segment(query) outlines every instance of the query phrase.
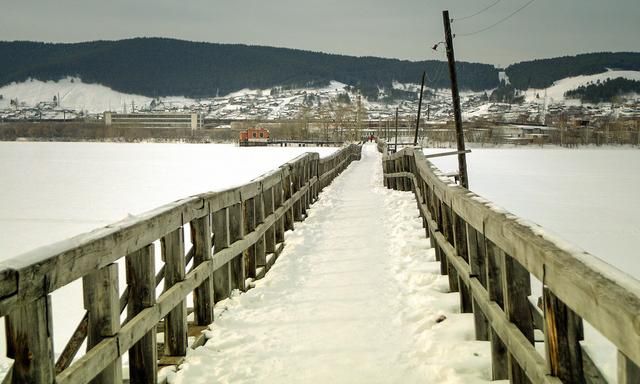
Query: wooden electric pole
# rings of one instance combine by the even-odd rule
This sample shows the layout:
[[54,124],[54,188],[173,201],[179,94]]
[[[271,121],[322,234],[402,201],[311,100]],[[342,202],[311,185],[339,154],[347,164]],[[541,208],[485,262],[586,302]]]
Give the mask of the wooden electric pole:
[[469,189],[467,170],[465,149],[464,134],[462,127],[462,121],[459,95],[458,90],[457,77],[456,73],[454,51],[451,30],[449,13],[446,9],[443,13],[443,19],[445,36],[446,52],[447,56],[451,82],[451,88],[452,94],[456,132],[458,154],[459,174],[460,182],[463,187]]
[[420,122],[421,111],[421,107],[423,95],[423,91],[425,79],[426,71],[423,71],[422,78],[420,93],[419,97],[419,101],[417,117],[415,133],[414,138],[414,146],[417,146],[418,140],[418,133]]

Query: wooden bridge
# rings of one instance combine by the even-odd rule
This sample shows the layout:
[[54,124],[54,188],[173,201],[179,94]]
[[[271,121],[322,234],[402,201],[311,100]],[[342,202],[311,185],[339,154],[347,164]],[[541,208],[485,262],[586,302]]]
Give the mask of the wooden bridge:
[[[474,314],[476,339],[490,341],[492,356],[492,376],[493,380],[508,379],[513,383],[602,383],[606,382],[580,343],[584,339],[583,320],[588,323],[618,348],[618,383],[640,383],[640,282],[630,279],[611,266],[586,253],[577,253],[553,242],[536,226],[524,224],[518,217],[492,208],[484,199],[457,185],[426,160],[421,150],[409,147],[383,157],[384,181],[387,188],[414,192],[427,235],[441,264],[441,273],[449,276],[449,287],[460,294],[460,311]],[[532,278],[544,287],[539,303],[529,302]],[[544,341],[545,354],[541,355],[535,348],[535,341]],[[544,332],[544,340],[535,340],[535,329]],[[386,143],[378,142],[380,152],[387,153]]]
[[[5,318],[7,337],[7,356],[15,361],[4,383],[122,383],[122,355],[129,352],[130,381],[136,383],[152,383],[156,381],[158,364],[176,364],[186,354],[188,335],[201,335],[191,347],[202,345],[204,338],[200,331],[214,321],[214,303],[227,297],[233,289],[248,290],[252,280],[261,278],[273,264],[284,246],[284,232],[293,229],[294,222],[303,220],[307,210],[324,187],[353,161],[360,158],[360,146],[351,145],[322,160],[317,153],[307,153],[246,185],[220,192],[212,192],[177,201],[135,218],[123,221],[53,246],[42,252],[37,251],[0,263],[0,315]],[[52,320],[51,292],[82,278],[86,314],[59,359],[54,363],[52,338],[55,327]],[[127,287],[122,296],[118,297],[119,279],[116,261],[125,258]],[[156,275],[154,247],[159,243],[165,264]],[[156,327],[164,327],[164,345],[159,354],[156,342]],[[88,348],[87,354],[72,362],[86,339]],[[191,248],[185,253],[185,226],[190,230]],[[193,292],[194,307],[187,310],[185,298]],[[156,299],[156,286],[164,279],[164,292]],[[127,307],[127,319],[121,325],[120,314]],[[195,321],[188,323],[186,318],[191,310]],[[190,262],[193,266],[187,273],[186,268]]]
[[[284,233],[304,218],[319,192],[353,161],[360,159],[361,146],[351,145],[324,159],[310,152],[245,185],[229,190],[198,195],[30,254],[0,263],[0,316],[4,316],[7,332],[7,356],[15,360],[4,383],[122,383],[122,356],[128,352],[131,383],[156,383],[158,364],[178,364],[189,348],[204,344],[202,332],[214,319],[213,304],[229,296],[232,289],[246,290],[269,270],[284,247]],[[538,228],[522,224],[517,217],[494,210],[469,191],[458,186],[429,163],[420,150],[408,147],[388,156],[385,143],[379,141],[386,188],[414,192],[425,230],[439,261],[441,273],[448,276],[450,290],[459,292],[461,312],[473,312],[477,339],[491,342],[493,380],[508,379],[514,383],[600,383],[605,381],[580,344],[584,320],[610,340],[618,350],[618,383],[633,383],[640,379],[640,282],[626,278],[620,272],[585,253],[576,254],[548,240]],[[86,314],[61,356],[54,362],[52,336],[55,331],[50,296],[53,291],[82,278]],[[117,261],[125,259],[127,289],[119,297]],[[530,303],[532,278],[544,286],[541,303]],[[535,328],[544,332],[545,355],[535,351]],[[159,245],[165,265],[156,273],[154,254]],[[87,353],[74,360],[84,340],[87,344]],[[155,289],[162,280],[165,290],[156,298]],[[164,331],[164,342],[158,345],[155,332]],[[193,293],[193,308],[187,308],[186,297]],[[200,336],[189,346],[187,335]],[[186,250],[186,230],[192,247]],[[126,308],[126,321],[120,322],[120,315]]]

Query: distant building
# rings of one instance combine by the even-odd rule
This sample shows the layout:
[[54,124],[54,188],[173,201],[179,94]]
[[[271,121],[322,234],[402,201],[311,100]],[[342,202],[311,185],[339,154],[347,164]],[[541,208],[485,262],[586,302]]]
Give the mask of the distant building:
[[263,128],[251,128],[240,132],[239,138],[239,142],[240,146],[255,146],[266,145],[269,140],[269,131]]
[[179,128],[195,130],[203,128],[203,115],[196,113],[142,113],[120,114],[109,112],[104,112],[104,121],[106,126],[111,126],[121,128]]

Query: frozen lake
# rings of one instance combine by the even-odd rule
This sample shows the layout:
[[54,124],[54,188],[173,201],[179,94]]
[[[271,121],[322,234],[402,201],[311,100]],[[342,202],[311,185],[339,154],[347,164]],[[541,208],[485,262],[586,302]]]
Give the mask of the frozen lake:
[[[75,143],[0,143],[0,260],[115,222],[131,214],[138,214],[175,200],[210,190],[218,190],[244,183],[278,166],[304,152],[313,151],[325,156],[333,152],[335,148],[240,148],[230,145]],[[549,231],[601,258],[635,277],[640,279],[640,264],[636,263],[637,242],[640,237],[640,202],[637,197],[640,186],[640,150],[634,149],[475,149],[468,157],[471,190],[514,213],[540,225]],[[55,350],[59,352],[83,314],[80,283],[76,282],[54,293]],[[457,169],[456,157],[434,159],[443,172]],[[599,358],[607,372],[615,372],[614,361],[606,357]],[[0,328],[0,350],[4,350],[3,332]],[[0,376],[5,366],[0,360]]]
[[[602,259],[635,277],[640,279],[640,265],[636,258],[640,234],[640,149],[543,149],[515,148],[511,149],[474,149],[467,156],[470,189],[520,217],[539,224],[548,231]],[[457,156],[434,158],[432,162],[444,172],[457,170]],[[437,150],[425,149],[425,154]]]
[[0,142],[0,243],[2,247],[0,260],[121,220],[130,214],[138,214],[188,196],[209,191],[222,189],[245,183],[277,167],[302,153],[312,151],[326,156],[334,152],[335,148],[262,147],[258,148],[241,148],[231,145],[193,144],[69,143]]

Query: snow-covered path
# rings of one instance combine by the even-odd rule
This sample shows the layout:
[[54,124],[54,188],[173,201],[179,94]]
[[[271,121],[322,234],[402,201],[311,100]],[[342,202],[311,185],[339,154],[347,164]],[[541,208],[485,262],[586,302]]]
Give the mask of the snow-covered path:
[[254,289],[216,304],[216,322],[210,326],[207,345],[190,352],[180,371],[167,377],[171,383],[255,382],[266,383],[309,382],[326,383],[473,383],[490,381],[488,343],[473,341],[472,315],[458,313],[458,295],[448,292],[447,278],[439,275],[439,267],[429,246],[411,193],[386,190],[382,187],[380,157],[372,144],[363,148],[362,160],[354,163],[328,187],[308,212],[309,216],[303,223],[296,223],[296,231],[287,233],[285,250],[265,278],[257,282]]

